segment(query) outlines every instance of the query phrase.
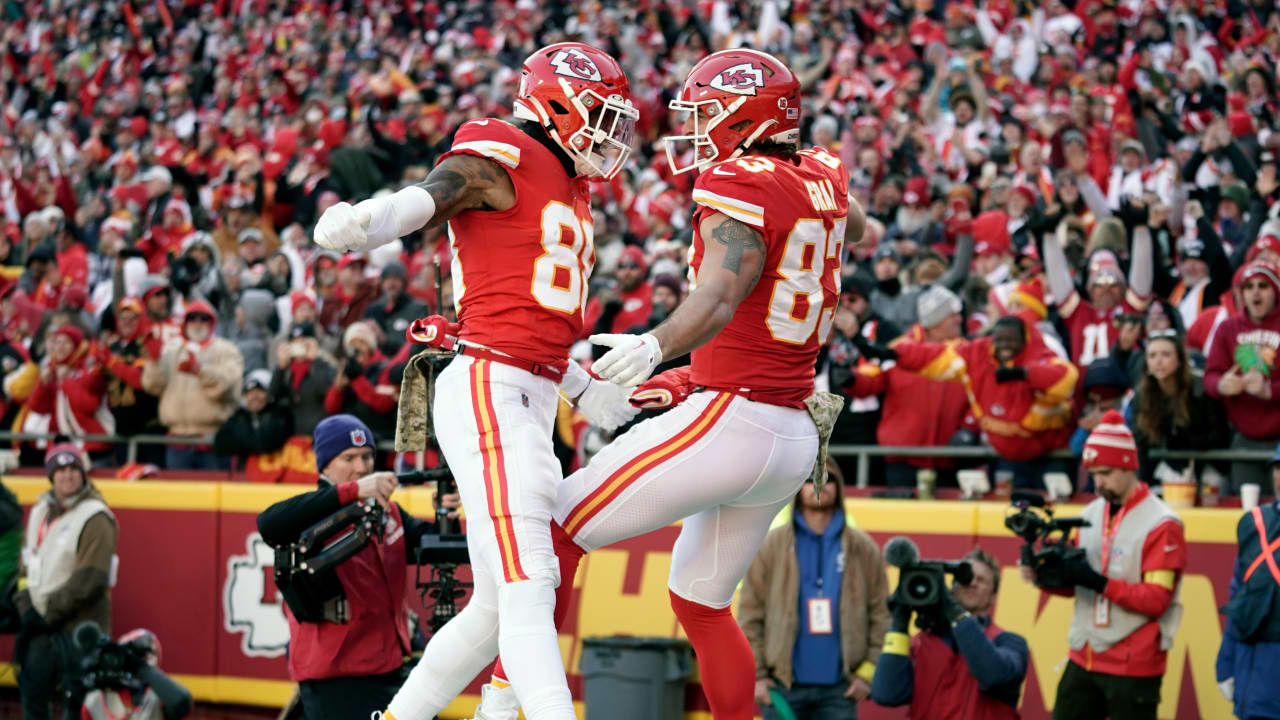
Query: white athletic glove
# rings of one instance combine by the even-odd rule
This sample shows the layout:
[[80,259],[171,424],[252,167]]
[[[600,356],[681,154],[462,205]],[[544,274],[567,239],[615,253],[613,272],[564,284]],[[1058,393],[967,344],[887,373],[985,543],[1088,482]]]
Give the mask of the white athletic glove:
[[658,342],[652,334],[646,333],[641,335],[623,334],[596,334],[589,337],[590,342],[612,348],[591,366],[592,372],[623,387],[634,387],[647,379],[652,373],[656,366],[662,362],[662,352]]
[[338,252],[358,251],[364,249],[368,243],[367,231],[372,217],[368,210],[355,207],[345,202],[339,202],[327,208],[317,222],[313,232],[314,242],[322,248]]
[[631,405],[629,401],[631,389],[621,387],[610,382],[593,379],[577,401],[577,407],[592,424],[610,433],[630,421],[639,413],[640,409]]
[[1220,689],[1225,698],[1230,702],[1234,702],[1234,678],[1232,677],[1218,683]]
[[570,360],[564,377],[559,386],[564,393],[587,418],[590,423],[610,433],[636,416],[640,410],[629,403],[630,390],[619,387],[609,382],[593,378],[574,361]]

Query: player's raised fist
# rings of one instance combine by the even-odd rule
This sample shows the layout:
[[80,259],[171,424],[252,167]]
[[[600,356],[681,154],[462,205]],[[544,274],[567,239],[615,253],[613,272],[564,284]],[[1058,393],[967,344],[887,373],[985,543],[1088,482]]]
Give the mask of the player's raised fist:
[[316,244],[325,249],[342,252],[363,250],[368,243],[367,231],[371,218],[369,212],[345,202],[339,202],[327,208],[317,222],[314,232],[314,240]]
[[591,366],[592,372],[623,387],[634,387],[648,378],[658,364],[662,363],[662,352],[657,340],[652,334],[646,333],[641,335],[623,334],[596,334],[589,337],[590,342],[612,348]]

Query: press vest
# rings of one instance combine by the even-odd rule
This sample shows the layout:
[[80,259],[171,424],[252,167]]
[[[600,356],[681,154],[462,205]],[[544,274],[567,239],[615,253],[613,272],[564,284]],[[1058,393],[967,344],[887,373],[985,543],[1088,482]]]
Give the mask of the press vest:
[[47,613],[49,597],[63,586],[71,577],[76,567],[76,557],[80,536],[88,520],[99,513],[104,513],[114,521],[114,516],[103,501],[90,497],[82,498],[71,508],[52,520],[44,527],[53,501],[50,496],[45,496],[32,507],[26,530],[23,558],[27,573],[28,587],[33,606],[42,616]]
[[[1180,518],[1161,500],[1151,493],[1125,512],[1109,543],[1110,561],[1104,572],[1101,561],[1103,536],[1107,521],[1107,501],[1099,497],[1086,506],[1081,516],[1091,524],[1079,531],[1079,547],[1084,548],[1090,567],[1108,577],[1134,583],[1142,582],[1142,552],[1148,536],[1160,523],[1171,520],[1181,524]],[[1105,652],[1135,631],[1152,621],[1148,616],[1128,610],[1113,602],[1109,604],[1109,623],[1103,627],[1095,624],[1095,607],[1097,592],[1077,586],[1073,619],[1068,637],[1070,648],[1079,651],[1087,644],[1097,653]],[[1158,620],[1161,640],[1160,650],[1167,651],[1171,646],[1182,616],[1180,597],[1181,578],[1178,578],[1171,604]]]

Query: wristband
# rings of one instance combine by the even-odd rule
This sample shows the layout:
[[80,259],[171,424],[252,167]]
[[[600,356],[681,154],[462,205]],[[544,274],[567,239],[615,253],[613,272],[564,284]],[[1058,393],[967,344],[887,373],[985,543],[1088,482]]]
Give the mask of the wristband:
[[570,401],[571,403],[575,403],[590,385],[591,377],[577,362],[570,360],[561,382],[559,388]]
[[399,238],[422,228],[431,220],[436,210],[435,202],[429,192],[417,185],[410,185],[386,197],[369,199],[355,205],[356,210],[368,213],[370,218],[366,232],[368,243],[366,250],[387,244]]

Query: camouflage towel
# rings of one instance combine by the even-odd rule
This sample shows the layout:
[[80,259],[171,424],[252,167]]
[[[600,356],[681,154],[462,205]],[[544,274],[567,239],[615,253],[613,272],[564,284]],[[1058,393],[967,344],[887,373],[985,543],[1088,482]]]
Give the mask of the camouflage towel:
[[434,400],[434,374],[433,359],[451,357],[456,353],[435,348],[429,348],[412,357],[406,365],[401,385],[395,440],[396,452],[412,452],[425,450],[427,438],[435,435],[430,411]]
[[843,396],[827,392],[816,392],[804,400],[805,406],[818,429],[819,443],[818,456],[809,479],[815,483],[815,493],[819,493],[827,479],[828,444],[835,423],[845,403]]

